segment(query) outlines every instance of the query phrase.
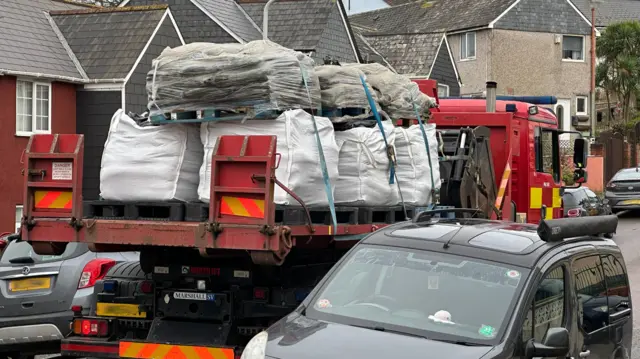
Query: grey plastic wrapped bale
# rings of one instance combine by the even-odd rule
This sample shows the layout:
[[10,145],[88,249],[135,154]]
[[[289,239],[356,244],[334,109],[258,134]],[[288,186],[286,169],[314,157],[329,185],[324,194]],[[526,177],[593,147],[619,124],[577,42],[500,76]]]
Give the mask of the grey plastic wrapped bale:
[[406,76],[397,74],[382,65],[375,63],[370,64],[348,64],[344,66],[354,67],[362,71],[367,77],[367,81],[377,92],[379,104],[387,113],[390,117],[395,119],[404,118],[413,118],[417,117],[413,106],[414,102],[421,117],[426,118],[430,116],[430,109],[437,105],[434,99],[420,91],[417,84],[413,82]]
[[[314,70],[315,63],[310,57],[268,41],[259,40],[244,44],[228,44],[194,43],[170,49],[165,49],[158,58],[153,61],[153,66],[147,77],[148,106],[151,115],[173,112],[209,109],[232,110],[240,108],[249,108],[252,113],[268,110],[283,110],[295,108],[318,108],[320,104],[320,88]],[[308,96],[302,74],[306,76],[309,89]]]
[[[365,74],[360,70],[354,67],[348,67],[332,65],[325,65],[316,67],[315,71],[319,81],[321,92],[322,108],[360,108],[368,110],[366,116],[370,116],[371,108],[363,87],[361,80],[361,76],[366,78]],[[380,108],[377,104],[378,98],[376,93],[371,86],[367,83],[370,92],[379,110]],[[331,118],[333,122],[343,120],[343,118]],[[348,116],[344,116],[346,120],[354,117]]]

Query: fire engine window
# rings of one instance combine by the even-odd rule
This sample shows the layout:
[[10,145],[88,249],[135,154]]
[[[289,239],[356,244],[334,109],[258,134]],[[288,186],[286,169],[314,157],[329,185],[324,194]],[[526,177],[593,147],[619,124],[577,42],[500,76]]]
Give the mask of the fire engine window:
[[560,183],[560,169],[559,158],[558,133],[554,130],[540,128],[538,127],[535,132],[536,164],[536,172],[551,174],[556,183]]

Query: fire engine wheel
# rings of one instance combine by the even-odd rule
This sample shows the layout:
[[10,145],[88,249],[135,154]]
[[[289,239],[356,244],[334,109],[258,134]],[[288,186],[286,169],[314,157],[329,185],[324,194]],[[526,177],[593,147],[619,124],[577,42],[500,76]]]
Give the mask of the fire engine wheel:
[[67,243],[43,242],[31,242],[31,245],[35,253],[39,255],[54,255],[58,256],[63,254],[66,248]]

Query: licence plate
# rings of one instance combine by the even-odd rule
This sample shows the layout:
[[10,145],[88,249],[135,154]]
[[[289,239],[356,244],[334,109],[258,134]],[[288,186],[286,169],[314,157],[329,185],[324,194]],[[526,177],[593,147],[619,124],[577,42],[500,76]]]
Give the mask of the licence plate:
[[623,201],[623,204],[626,205],[640,205],[640,200],[627,200]]
[[51,285],[51,278],[47,277],[37,277],[33,278],[29,278],[9,281],[9,290],[13,292],[24,291],[29,291],[45,289],[49,289]]
[[146,312],[139,310],[139,305],[135,304],[126,304],[104,303],[97,303],[96,310],[96,315],[99,316],[120,317],[137,318],[146,318]]

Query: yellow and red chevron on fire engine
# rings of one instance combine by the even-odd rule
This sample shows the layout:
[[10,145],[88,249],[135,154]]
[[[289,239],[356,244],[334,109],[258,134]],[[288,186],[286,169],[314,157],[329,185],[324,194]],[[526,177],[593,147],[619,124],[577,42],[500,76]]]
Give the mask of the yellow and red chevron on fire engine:
[[145,343],[131,342],[121,341],[119,345],[119,355],[121,358],[144,359],[234,359],[234,353],[233,349],[225,348],[212,348],[196,346],[173,345],[167,344]]
[[34,207],[37,209],[72,209],[72,191],[48,191],[35,191],[34,196]]

